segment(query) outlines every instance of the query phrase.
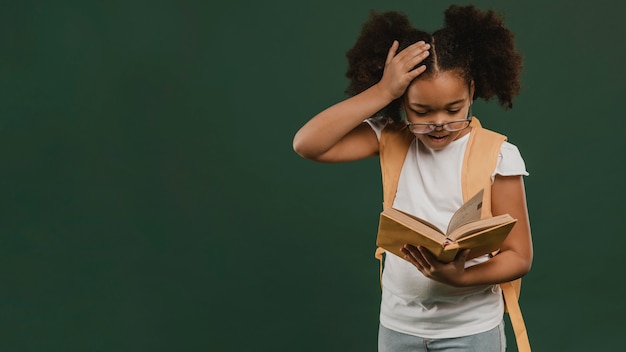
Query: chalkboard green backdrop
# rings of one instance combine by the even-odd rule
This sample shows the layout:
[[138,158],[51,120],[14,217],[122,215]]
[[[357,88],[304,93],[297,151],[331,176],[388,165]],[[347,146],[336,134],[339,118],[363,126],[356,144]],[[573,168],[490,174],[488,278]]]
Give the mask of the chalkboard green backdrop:
[[[206,1],[22,1],[0,1],[0,351],[375,351],[379,300],[378,266],[373,256],[377,216],[382,203],[378,159],[338,165],[317,164],[299,158],[292,150],[292,136],[316,112],[344,98],[346,55],[370,9],[406,11],[416,25],[431,31],[439,28],[449,1],[228,1],[213,5]],[[535,249],[534,267],[524,281],[521,304],[535,351],[615,351],[623,347],[624,285],[622,279],[626,208],[624,174],[626,143],[624,5],[618,1],[475,1],[476,6],[503,12],[525,58],[523,89],[512,111],[504,111],[493,102],[477,104],[474,111],[489,128],[505,133],[522,152],[531,176],[525,178]],[[516,350],[509,329],[510,351]]]

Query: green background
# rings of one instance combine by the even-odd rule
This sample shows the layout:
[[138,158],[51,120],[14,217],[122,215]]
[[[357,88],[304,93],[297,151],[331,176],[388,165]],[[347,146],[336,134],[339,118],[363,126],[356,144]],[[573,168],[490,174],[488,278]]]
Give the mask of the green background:
[[[232,1],[213,6],[206,1],[0,1],[0,351],[375,351],[379,302],[378,263],[373,257],[377,218],[382,198],[377,158],[338,165],[317,164],[300,158],[292,151],[292,137],[301,125],[320,110],[344,98],[346,50],[351,47],[370,9],[406,11],[415,25],[429,32],[439,28],[449,1]],[[521,303],[532,345],[536,351],[612,351],[624,346],[621,320],[626,312],[622,274],[626,208],[623,176],[626,129],[624,110],[625,74],[623,3],[609,0],[583,1],[475,1],[479,8],[493,8],[504,15],[525,58],[523,89],[512,110],[504,111],[494,101],[475,105],[474,112],[487,127],[504,133],[521,151],[531,175],[525,179],[535,248],[534,268],[524,280]],[[509,350],[516,350],[509,328]]]

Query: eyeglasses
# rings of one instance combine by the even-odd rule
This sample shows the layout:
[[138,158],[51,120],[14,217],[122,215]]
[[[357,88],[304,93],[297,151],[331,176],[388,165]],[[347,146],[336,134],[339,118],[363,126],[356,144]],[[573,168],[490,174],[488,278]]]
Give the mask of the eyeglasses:
[[468,114],[466,120],[459,120],[447,122],[442,124],[422,123],[407,123],[407,127],[409,131],[415,134],[424,134],[429,133],[437,129],[437,128],[441,128],[449,132],[453,132],[462,130],[466,128],[470,125],[472,117],[471,105],[468,110]]

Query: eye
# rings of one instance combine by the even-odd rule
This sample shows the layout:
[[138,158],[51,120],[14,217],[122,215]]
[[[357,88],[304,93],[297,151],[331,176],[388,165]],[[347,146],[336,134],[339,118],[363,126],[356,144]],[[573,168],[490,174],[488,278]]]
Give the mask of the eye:
[[447,111],[451,114],[455,114],[461,111],[459,110],[461,109],[451,109]]

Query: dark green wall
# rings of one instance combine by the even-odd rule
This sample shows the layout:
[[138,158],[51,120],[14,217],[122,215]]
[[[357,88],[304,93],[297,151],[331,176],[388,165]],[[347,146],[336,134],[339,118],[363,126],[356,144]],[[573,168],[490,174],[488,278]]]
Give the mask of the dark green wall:
[[[0,350],[12,351],[375,351],[379,294],[377,263],[373,256],[377,217],[382,202],[377,159],[339,165],[316,164],[299,158],[291,149],[292,135],[311,115],[344,98],[345,51],[351,46],[369,10],[403,10],[425,31],[442,26],[442,13],[450,1],[349,1],[281,2],[237,1],[212,5],[205,1],[0,1]],[[486,126],[504,133],[521,149],[531,175],[526,181],[535,248],[534,268],[524,281],[521,302],[532,344],[539,351],[612,351],[622,346],[621,325],[612,323],[625,314],[621,252],[626,233],[623,172],[626,130],[623,96],[625,92],[624,6],[614,2],[493,1],[476,1],[477,6],[503,12],[525,58],[523,89],[512,111],[504,111],[494,102],[477,104],[474,111]]]

